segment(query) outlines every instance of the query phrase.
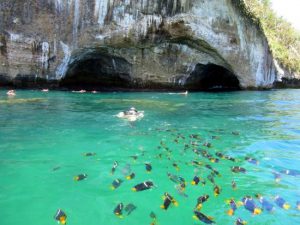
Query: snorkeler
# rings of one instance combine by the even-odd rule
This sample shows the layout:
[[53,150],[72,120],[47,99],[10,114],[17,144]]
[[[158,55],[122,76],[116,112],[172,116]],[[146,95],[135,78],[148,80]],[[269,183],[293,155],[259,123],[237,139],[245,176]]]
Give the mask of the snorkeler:
[[9,90],[9,92],[8,90],[6,94],[9,96],[15,96],[16,94],[17,93],[13,90]]
[[64,225],[66,224],[66,220],[67,216],[61,209],[58,209],[54,217],[54,219],[58,221],[58,223],[60,223]]
[[145,182],[135,185],[132,189],[132,191],[136,191],[137,192],[146,190],[150,189],[154,186],[153,182],[149,181],[145,181]]
[[133,122],[144,117],[144,112],[142,111],[138,111],[133,107],[132,106],[129,110],[121,112],[116,115],[117,117],[125,119],[131,122]]

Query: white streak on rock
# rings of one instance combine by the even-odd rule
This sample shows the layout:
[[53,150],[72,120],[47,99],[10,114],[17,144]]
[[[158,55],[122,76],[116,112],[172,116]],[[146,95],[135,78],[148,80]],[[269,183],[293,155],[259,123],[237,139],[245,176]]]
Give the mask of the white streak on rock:
[[94,15],[99,25],[104,25],[105,17],[107,13],[108,0],[95,0],[95,4]]
[[43,42],[42,45],[42,56],[41,58],[42,66],[45,70],[46,69],[48,68],[49,50],[49,43],[47,42]]
[[64,53],[64,57],[61,64],[57,67],[56,74],[56,79],[60,79],[64,77],[67,71],[69,61],[71,56],[71,52],[69,46],[61,41],[60,44]]

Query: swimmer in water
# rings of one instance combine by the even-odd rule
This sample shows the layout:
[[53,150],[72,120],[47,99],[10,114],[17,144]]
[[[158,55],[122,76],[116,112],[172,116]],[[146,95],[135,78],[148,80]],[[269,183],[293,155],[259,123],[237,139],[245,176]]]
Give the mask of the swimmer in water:
[[121,112],[116,115],[117,117],[125,119],[129,121],[129,122],[133,122],[144,117],[144,112],[142,111],[138,111],[133,107],[132,106],[129,110]]
[[66,224],[66,220],[67,216],[61,209],[58,209],[54,217],[54,219],[58,221],[58,223],[63,224],[63,225]]
[[6,94],[9,96],[15,96],[16,94],[14,90],[9,90]]

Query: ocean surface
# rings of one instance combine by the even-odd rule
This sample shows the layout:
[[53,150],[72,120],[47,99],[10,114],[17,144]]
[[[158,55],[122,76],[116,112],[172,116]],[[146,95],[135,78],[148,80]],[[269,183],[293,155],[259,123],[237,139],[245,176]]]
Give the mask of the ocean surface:
[[[0,225],[57,225],[54,215],[59,208],[67,214],[67,225],[143,225],[148,224],[171,225],[206,224],[193,217],[198,197],[209,194],[208,200],[202,204],[201,212],[217,224],[228,225],[240,218],[249,224],[300,225],[300,212],[297,208],[297,201],[300,201],[300,90],[249,91],[220,93],[189,93],[187,96],[167,93],[78,93],[53,91],[47,92],[18,90],[15,97],[6,97],[6,90],[0,90]],[[128,109],[133,106],[145,113],[141,120],[130,122],[114,116],[120,112]],[[255,215],[240,204],[245,196],[253,197],[256,208],[264,208],[259,215]],[[132,191],[133,186],[150,180],[154,185],[151,189],[142,191]],[[164,202],[163,198],[165,191],[177,201],[178,205],[171,203],[167,210],[160,207]],[[114,210],[121,202],[125,208],[129,204],[135,205],[135,210],[131,211],[122,210],[122,216],[115,215]],[[239,205],[232,216],[228,215],[230,198]],[[258,193],[272,206],[270,211],[255,198]],[[112,191],[112,183],[116,178],[123,181],[119,187]],[[275,203],[279,196],[286,201],[286,209]],[[196,174],[201,180],[198,185],[190,184]],[[76,181],[75,176],[86,173],[86,179]],[[146,171],[145,163],[150,163],[153,168],[150,172]],[[131,173],[135,173],[135,177],[129,181],[125,178]],[[216,196],[213,189],[217,186],[220,190],[220,194]],[[112,175],[112,167],[116,160],[117,166]],[[236,182],[236,188],[232,188],[232,181]]]

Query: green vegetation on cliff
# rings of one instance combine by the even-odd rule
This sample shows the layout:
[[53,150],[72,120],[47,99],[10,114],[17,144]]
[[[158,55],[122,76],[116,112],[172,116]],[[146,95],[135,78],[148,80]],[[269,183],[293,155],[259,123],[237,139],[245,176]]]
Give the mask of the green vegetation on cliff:
[[291,24],[282,18],[276,15],[276,14],[272,9],[270,0],[243,0],[239,2],[243,3],[245,4],[241,4],[243,12],[247,14],[256,24],[260,26],[266,35],[273,55],[278,62],[285,68],[292,72],[300,73],[300,34],[293,28]]

